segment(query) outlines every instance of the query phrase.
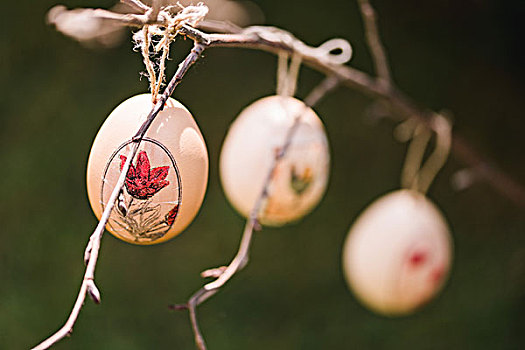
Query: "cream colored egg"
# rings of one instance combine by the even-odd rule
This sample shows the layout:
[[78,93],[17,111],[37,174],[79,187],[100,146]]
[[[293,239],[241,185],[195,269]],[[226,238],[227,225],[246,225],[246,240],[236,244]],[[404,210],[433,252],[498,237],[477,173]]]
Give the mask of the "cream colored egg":
[[279,163],[274,174],[269,196],[259,217],[261,224],[277,226],[299,220],[313,209],[321,199],[326,189],[329,171],[329,146],[322,122],[311,108],[307,108],[303,102],[291,97],[269,96],[258,100],[244,109],[231,126],[226,136],[220,155],[220,174],[224,192],[234,208],[244,216],[248,216],[262,190],[263,185],[276,153],[283,145],[288,131],[298,114],[302,114],[300,125],[285,156]]
[[446,279],[450,268],[452,256],[452,239],[445,219],[438,208],[421,193],[409,190],[398,190],[385,195],[372,203],[358,218],[350,230],[343,249],[343,268],[347,282],[359,300],[374,311],[388,315],[401,315],[410,313],[426,303],[434,297],[442,287]]
[[[185,229],[195,217],[203,201],[208,179],[208,157],[205,142],[197,125],[189,111],[179,102],[170,98],[149,128],[128,171],[125,184],[106,227],[113,235],[127,242],[146,245],[159,243],[169,240]],[[100,219],[102,213],[120,174],[121,168],[132,146],[131,140],[153,107],[150,94],[142,94],[127,99],[112,112],[101,127],[94,141],[88,161],[87,172],[87,187],[89,199],[95,215]]]

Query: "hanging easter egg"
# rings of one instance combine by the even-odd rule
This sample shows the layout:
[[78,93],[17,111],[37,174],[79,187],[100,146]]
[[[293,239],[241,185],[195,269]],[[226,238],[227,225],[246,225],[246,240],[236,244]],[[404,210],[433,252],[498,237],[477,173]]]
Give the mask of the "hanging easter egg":
[[329,171],[329,146],[322,122],[313,110],[305,106],[303,102],[291,97],[270,96],[258,100],[244,109],[231,126],[225,138],[220,157],[220,175],[224,191],[231,204],[240,214],[247,217],[254,206],[256,199],[260,196],[263,186],[276,154],[285,143],[286,135],[297,115],[301,115],[300,123],[285,156],[279,162],[273,176],[268,198],[258,218],[262,224],[276,226],[299,220],[313,209],[321,199],[326,189]]
[[[169,98],[145,135],[131,164],[125,180],[125,184],[119,196],[106,227],[113,235],[127,242],[146,245],[164,242],[174,237],[187,227],[195,217],[202,203],[207,185],[208,171],[208,157],[205,142],[197,125],[189,111],[180,103],[173,99]],[[88,161],[87,172],[87,188],[91,207],[99,220],[116,183],[133,145],[131,140],[152,109],[151,95],[143,94],[129,98],[118,106],[109,116],[100,129],[94,141]]]
[[445,219],[438,208],[421,193],[410,190],[398,190],[385,195],[372,203],[357,219],[350,230],[343,249],[343,270],[350,288],[361,302],[376,312],[390,316],[409,314],[432,299],[442,287],[447,277],[450,268],[452,256],[452,239]]

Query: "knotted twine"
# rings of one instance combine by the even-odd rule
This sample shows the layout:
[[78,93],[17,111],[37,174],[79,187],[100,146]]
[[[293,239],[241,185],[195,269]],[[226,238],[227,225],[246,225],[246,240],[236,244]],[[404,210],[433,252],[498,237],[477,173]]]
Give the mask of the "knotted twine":
[[[170,46],[178,34],[180,29],[184,25],[195,26],[208,14],[208,7],[201,3],[200,4],[185,7],[180,4],[176,5],[182,9],[173,16],[169,11],[175,6],[169,6],[161,9],[158,16],[162,18],[163,22],[167,22],[169,25],[158,25],[156,24],[146,25],[139,31],[134,34],[133,39],[135,43],[135,48],[141,51],[146,69],[153,103],[156,103],[159,92],[165,80],[165,74],[166,60],[169,59],[169,52]],[[153,64],[151,57],[159,54],[160,51],[161,55]],[[156,65],[158,68],[158,75],[155,69]],[[149,50],[153,47],[153,53]]]

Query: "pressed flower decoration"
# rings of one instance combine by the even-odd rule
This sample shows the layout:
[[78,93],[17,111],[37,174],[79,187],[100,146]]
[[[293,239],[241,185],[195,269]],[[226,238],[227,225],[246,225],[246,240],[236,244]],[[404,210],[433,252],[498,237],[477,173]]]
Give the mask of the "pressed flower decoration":
[[[267,187],[267,195],[258,215],[258,220],[263,225],[280,226],[298,221],[312,211],[324,195],[329,176],[330,158],[328,141],[322,122],[313,109],[307,107],[304,102],[290,96],[272,95],[257,100],[244,109],[230,127],[222,147],[220,158],[220,176],[225,193],[232,206],[247,218],[259,197],[268,173],[272,167],[271,182]],[[293,127],[295,131],[294,137],[287,145],[285,155],[281,156],[284,143]],[[280,158],[274,168],[273,161]]]
[[[168,174],[169,166],[157,167],[153,169],[150,169],[150,162],[146,152],[142,150],[138,155],[136,165],[131,164],[126,179],[125,184],[127,192],[133,197],[139,199],[148,199],[154,195],[163,188],[169,185],[169,181],[165,180]],[[121,163],[121,171],[128,157],[120,155]]]
[[306,191],[313,181],[314,179],[311,168],[307,166],[302,173],[299,173],[293,164],[291,168],[290,183],[291,187],[295,193],[299,196],[305,191]]
[[[174,223],[179,211],[181,192],[178,171],[173,158],[166,148],[154,140],[145,140],[145,144],[137,154],[135,161],[131,163],[125,179],[125,185],[117,199],[116,208],[110,218],[110,224],[113,230],[123,237],[139,242],[152,242],[164,236]],[[125,144],[111,158],[108,164],[104,184],[120,175],[127,158],[127,148]],[[102,187],[103,197],[107,194]]]

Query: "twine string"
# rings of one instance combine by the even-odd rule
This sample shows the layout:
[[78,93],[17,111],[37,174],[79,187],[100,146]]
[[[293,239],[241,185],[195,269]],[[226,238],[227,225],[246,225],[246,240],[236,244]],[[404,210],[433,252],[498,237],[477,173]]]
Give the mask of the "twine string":
[[429,157],[425,163],[420,169],[418,179],[418,188],[421,193],[426,193],[438,173],[444,165],[450,152],[452,141],[452,127],[450,121],[442,115],[436,114],[433,119],[434,129],[436,133],[436,145],[433,153]]
[[280,51],[278,55],[277,83],[276,91],[277,95],[289,97],[295,95],[300,67],[302,60],[302,56],[296,52],[292,55],[290,64],[288,66],[289,57],[290,55],[285,51]]
[[420,124],[410,125],[406,124],[405,128],[411,128],[412,130],[406,132],[411,132],[411,137],[407,140],[410,141],[407,151],[404,165],[401,177],[401,187],[417,190],[418,177],[425,151],[431,138],[432,134],[426,127]]
[[285,96],[288,72],[288,64],[289,54],[284,51],[279,51],[278,55],[277,76],[276,91],[277,95],[281,96]]
[[[161,88],[165,79],[165,74],[166,62],[169,58],[170,45],[175,39],[179,32],[180,28],[184,25],[196,26],[208,13],[208,7],[200,3],[198,5],[185,7],[178,3],[177,6],[182,9],[174,15],[170,14],[169,10],[173,9],[176,6],[171,6],[165,7],[160,10],[160,15],[166,18],[168,26],[162,26],[153,24],[144,26],[142,30],[138,32],[133,36],[137,47],[140,47],[148,78],[150,85],[150,89],[153,103],[156,103]],[[156,61],[156,65],[152,60],[151,56],[157,54],[162,51],[161,55]],[[153,49],[153,54],[150,50],[150,45]],[[158,67],[158,73],[156,72],[155,67]]]
[[[425,125],[414,123],[410,120],[400,125],[400,129],[397,134],[406,136],[410,131],[411,139],[408,149],[401,177],[401,187],[418,191],[424,194],[426,193],[438,173],[444,165],[450,152],[452,137],[451,131],[452,129],[450,121],[440,114],[435,114],[432,120],[432,130]],[[424,155],[433,134],[433,130],[435,134],[435,145],[434,149],[423,164]]]
[[317,47],[311,47],[296,38],[288,32],[276,27],[251,26],[243,30],[243,34],[254,34],[266,41],[275,42],[279,42],[288,47],[292,48],[292,51],[302,53],[303,56],[307,56],[314,57],[324,64],[335,65],[339,65],[347,63],[352,57],[353,52],[350,44],[347,40],[340,38],[331,39]]
[[[150,58],[150,53],[149,49],[151,44],[151,34],[149,30],[149,26],[145,25],[142,30],[141,52],[143,57],[143,61],[146,67],[146,70],[148,74],[148,78],[150,85],[150,90],[152,94],[152,99],[154,104],[157,96],[156,89],[156,85],[157,79],[155,70],[154,65]],[[137,36],[134,37],[137,38]]]

